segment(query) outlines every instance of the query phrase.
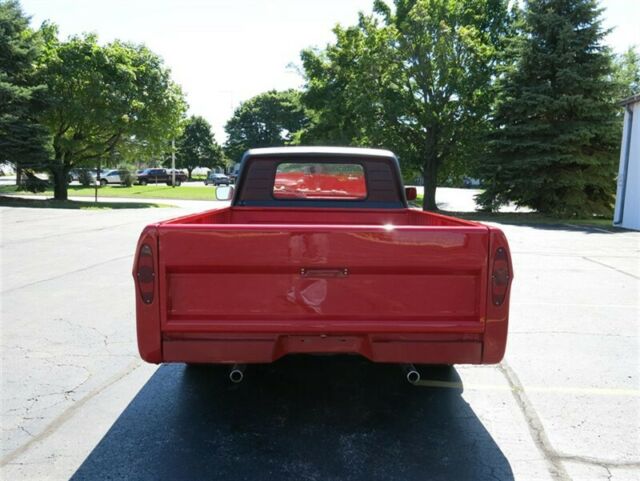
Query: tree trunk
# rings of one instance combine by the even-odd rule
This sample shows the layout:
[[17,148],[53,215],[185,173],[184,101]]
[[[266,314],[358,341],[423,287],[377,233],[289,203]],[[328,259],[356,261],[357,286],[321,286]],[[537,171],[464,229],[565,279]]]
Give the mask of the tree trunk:
[[50,170],[53,176],[54,186],[54,200],[68,200],[68,184],[67,173],[63,167],[59,167]]
[[423,210],[428,211],[437,211],[438,209],[435,198],[437,183],[437,177],[439,164],[438,151],[437,147],[439,139],[438,140],[439,131],[438,127],[434,125],[427,129],[427,138],[425,143],[423,156],[424,162],[423,167],[424,185]]
[[22,184],[22,169],[19,163],[16,163],[16,185],[19,186]]
[[437,211],[438,209],[435,198],[437,183],[437,159],[425,159],[423,171],[424,171],[424,185],[423,208],[424,211]]
[[192,179],[192,174],[193,168],[188,168],[187,166],[188,174],[188,180],[191,181]]

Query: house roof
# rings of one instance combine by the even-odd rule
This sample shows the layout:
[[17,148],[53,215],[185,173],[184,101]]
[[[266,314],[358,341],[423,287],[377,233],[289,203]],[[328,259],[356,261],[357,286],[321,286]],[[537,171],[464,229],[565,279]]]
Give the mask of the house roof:
[[632,96],[631,96],[620,101],[620,105],[625,106],[632,104],[634,104],[640,102],[640,94],[636,94]]

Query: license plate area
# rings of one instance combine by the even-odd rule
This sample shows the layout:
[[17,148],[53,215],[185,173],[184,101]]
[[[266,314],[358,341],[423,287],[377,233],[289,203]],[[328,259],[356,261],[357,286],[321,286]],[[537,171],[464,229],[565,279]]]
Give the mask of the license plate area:
[[279,342],[281,349],[288,353],[356,353],[362,351],[362,346],[365,340],[362,336],[346,336],[312,335],[290,335],[280,337]]

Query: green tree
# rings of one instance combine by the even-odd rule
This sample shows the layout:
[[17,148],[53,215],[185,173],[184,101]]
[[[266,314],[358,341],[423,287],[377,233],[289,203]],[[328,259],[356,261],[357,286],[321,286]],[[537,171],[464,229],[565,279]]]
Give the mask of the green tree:
[[58,41],[54,27],[46,31],[46,48],[41,60],[39,76],[48,87],[49,105],[41,114],[41,120],[51,131],[54,155],[48,166],[53,178],[55,199],[67,199],[67,173],[71,168],[79,166],[94,166],[99,163],[117,163],[118,153],[134,147],[161,154],[168,139],[178,134],[186,107],[181,90],[170,78],[170,74],[159,57],[145,47],[116,41],[101,47],[94,35],[77,36],[65,41]]
[[235,111],[232,117],[225,125],[225,131],[229,135],[224,147],[225,155],[232,161],[237,162],[245,151],[251,148],[281,146],[291,142],[295,132],[305,127],[308,121],[307,116],[300,102],[300,92],[291,89],[284,91],[269,91],[258,95],[242,103]]
[[611,213],[613,200],[619,129],[616,122],[615,87],[611,80],[611,54],[602,42],[607,32],[601,27],[600,11],[596,0],[529,0],[525,6],[521,35],[513,41],[514,61],[503,73],[498,84],[493,124],[495,131],[490,139],[488,155],[481,168],[487,189],[478,199],[486,208],[495,209],[509,201],[545,213],[566,216],[576,216]]
[[620,100],[640,93],[640,56],[635,47],[631,47],[623,53],[615,57],[613,76],[613,80],[617,87],[616,96]]
[[506,0],[395,0],[393,9],[383,1],[375,0],[373,15],[360,15],[358,25],[347,28],[335,27],[336,42],[322,51],[305,50],[301,55],[306,78],[304,101],[311,111],[312,124],[296,137],[302,143],[338,143],[352,145],[370,145],[390,148],[399,154],[403,170],[421,172],[425,183],[424,209],[436,210],[435,195],[439,173],[443,167],[450,173],[466,165],[485,125],[490,105],[489,89],[497,60],[497,52],[510,21]]
[[48,130],[37,121],[36,112],[43,107],[45,102],[45,85],[38,85],[35,76],[34,64],[41,50],[40,34],[29,29],[28,19],[23,13],[17,1],[0,1],[0,162],[8,161],[14,164],[19,172],[24,168],[36,167],[44,165],[49,156],[48,145]]
[[188,119],[182,135],[176,142],[176,167],[188,169],[188,178],[191,179],[193,169],[197,167],[206,167],[211,168],[224,165],[224,157],[221,146],[216,142],[210,125],[203,117],[197,116],[193,116]]

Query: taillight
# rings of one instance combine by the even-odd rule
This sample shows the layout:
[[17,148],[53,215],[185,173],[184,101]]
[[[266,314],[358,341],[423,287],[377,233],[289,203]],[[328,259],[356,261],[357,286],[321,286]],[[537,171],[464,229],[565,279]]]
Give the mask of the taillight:
[[506,251],[504,248],[500,247],[496,251],[494,258],[492,273],[492,301],[494,306],[500,306],[504,302],[509,284],[510,276],[508,259]]
[[144,303],[151,304],[154,298],[155,273],[152,249],[148,244],[143,244],[140,249],[140,252],[138,258],[136,276],[140,295]]

